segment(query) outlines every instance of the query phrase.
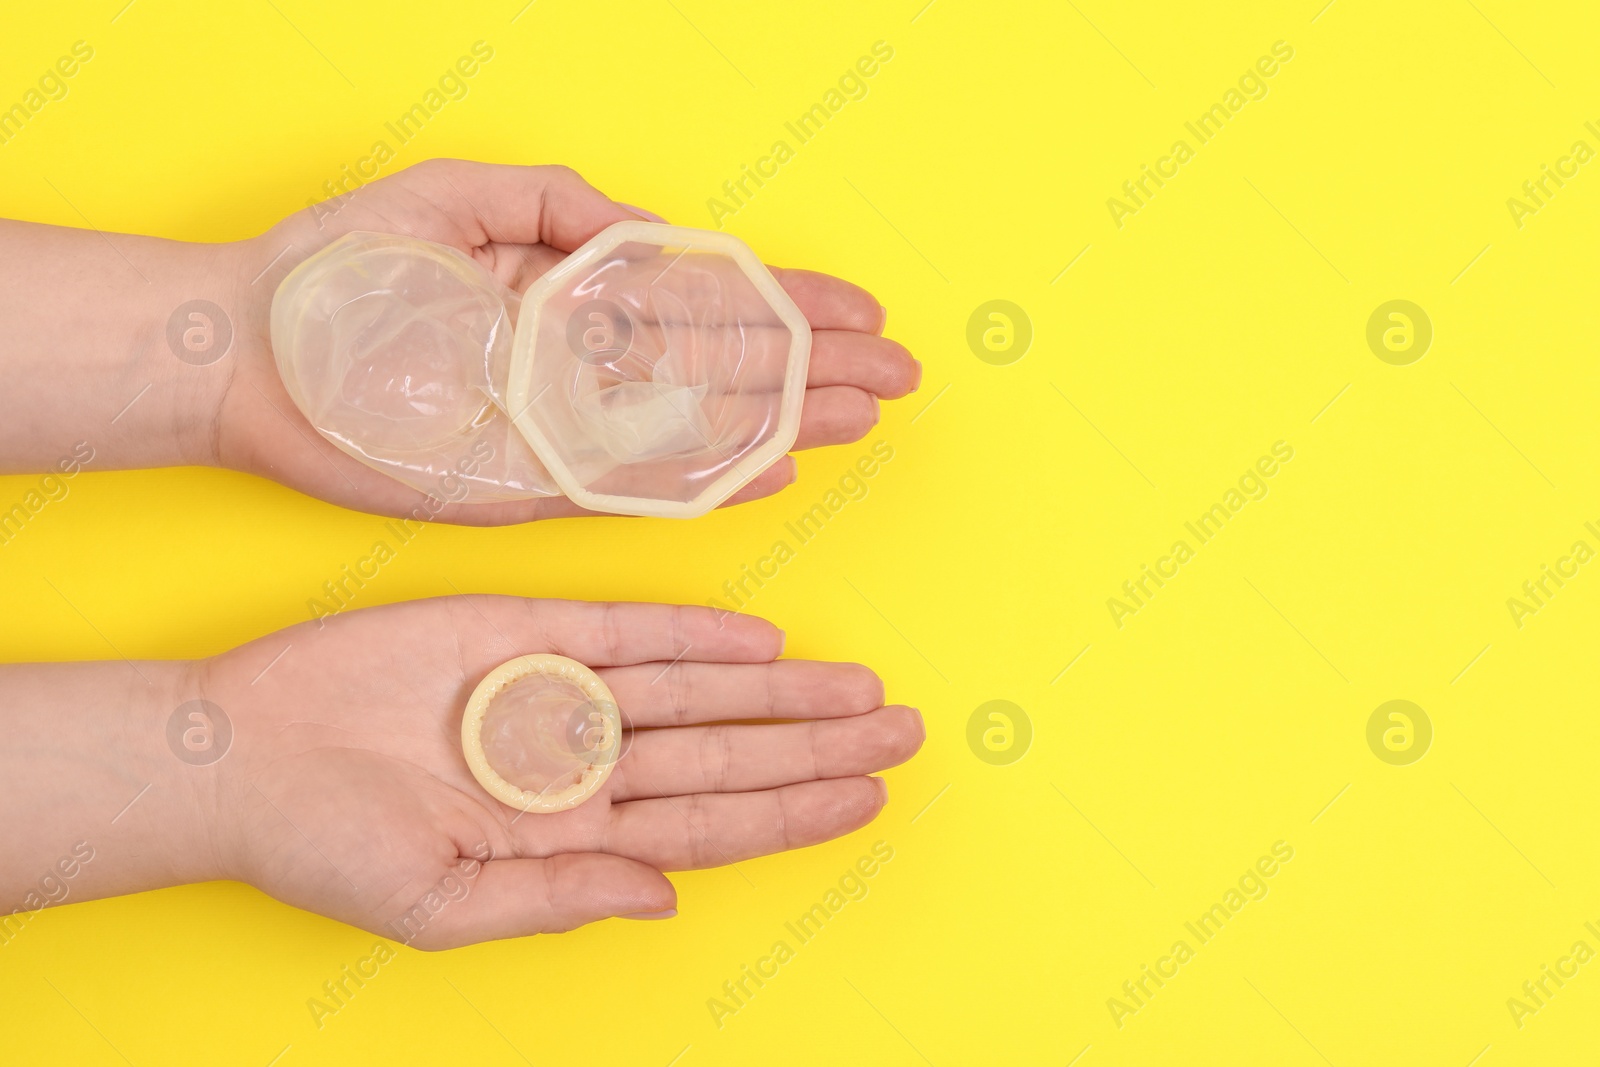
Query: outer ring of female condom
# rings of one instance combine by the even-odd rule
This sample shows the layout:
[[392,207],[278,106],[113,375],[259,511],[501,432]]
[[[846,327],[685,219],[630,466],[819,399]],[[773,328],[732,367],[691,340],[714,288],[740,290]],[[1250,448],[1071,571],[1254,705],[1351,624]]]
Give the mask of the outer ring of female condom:
[[[733,234],[639,221],[622,221],[607,227],[534,282],[522,296],[518,322],[513,335],[505,409],[563,494],[581,507],[606,513],[691,519],[708,513],[789,452],[797,439],[807,383],[813,333],[807,319],[755,252]],[[574,473],[561,446],[542,426],[537,405],[545,390],[534,391],[533,376],[544,304],[563,287],[569,286],[622,245],[633,242],[662,247],[674,245],[719,253],[733,261],[791,335],[777,424],[772,434],[692,499],[683,501],[598,493],[582,483]]]
[[[511,807],[529,812],[548,813],[574,808],[598,791],[609,777],[621,748],[621,713],[610,690],[592,670],[575,660],[552,654],[522,655],[495,668],[479,683],[468,700],[461,727],[463,753],[474,777],[492,796]],[[604,757],[588,765],[577,783],[556,794],[527,791],[502,778],[489,763],[481,739],[482,723],[494,697],[514,683],[535,674],[563,680],[579,688],[601,717],[602,736],[594,749]]]

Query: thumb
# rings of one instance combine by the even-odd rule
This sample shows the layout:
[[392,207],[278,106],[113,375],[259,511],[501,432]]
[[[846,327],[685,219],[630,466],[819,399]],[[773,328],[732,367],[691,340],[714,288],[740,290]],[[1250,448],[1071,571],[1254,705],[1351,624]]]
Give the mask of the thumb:
[[570,168],[557,165],[535,166],[504,165],[437,158],[417,165],[402,173],[419,184],[434,203],[457,203],[476,220],[488,237],[494,241],[517,244],[543,244],[569,253],[614,222],[642,219],[642,214],[607,197]]
[[446,902],[421,923],[391,922],[391,927],[415,932],[404,940],[415,948],[433,950],[541,933],[563,932],[604,918],[670,912],[676,905],[675,888],[661,872],[641,862],[604,854],[562,854],[548,859],[497,859],[484,862],[476,878],[465,881],[469,891],[459,899]]

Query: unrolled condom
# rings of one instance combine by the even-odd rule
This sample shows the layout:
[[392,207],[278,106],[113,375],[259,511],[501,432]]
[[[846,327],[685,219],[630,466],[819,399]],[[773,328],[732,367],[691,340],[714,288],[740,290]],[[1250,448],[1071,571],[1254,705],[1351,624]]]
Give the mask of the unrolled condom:
[[557,812],[578,806],[603,786],[623,750],[623,730],[620,710],[607,686],[588,667],[566,657],[544,654],[521,656],[497,667],[481,681],[468,700],[461,727],[463,752],[473,776],[492,796],[509,806],[530,812]]
[[641,222],[620,222],[601,232],[518,295],[506,288],[478,261],[451,247],[394,235],[359,232],[346,235],[293,269],[275,294],[270,325],[277,365],[290,397],[318,432],[347,454],[424,493],[453,502],[486,502],[564,495],[586,508],[623,514],[694,517],[723,502],[788,451],[798,431],[812,336],[803,315],[749,248],[729,234]]

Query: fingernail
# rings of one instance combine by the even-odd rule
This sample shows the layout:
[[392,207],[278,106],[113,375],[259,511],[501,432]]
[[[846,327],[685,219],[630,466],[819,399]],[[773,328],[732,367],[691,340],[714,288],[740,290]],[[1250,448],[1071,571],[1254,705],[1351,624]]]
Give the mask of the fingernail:
[[625,208],[646,221],[663,224],[668,223],[666,219],[654,213],[632,205],[621,202],[618,202],[620,206]]
[[622,915],[621,918],[633,920],[658,920],[674,918],[678,911],[674,908],[657,912],[639,912]]
[[778,656],[781,657],[786,647],[787,639],[786,631],[779,630],[780,642],[780,647],[778,652]]
[[877,783],[882,801],[886,803],[888,796],[888,790],[886,780],[880,777],[873,777],[872,780]]
[[913,383],[911,392],[915,392],[920,388],[923,378],[923,365],[920,360],[914,360],[915,372],[914,385]]
[[886,328],[888,312],[886,307],[880,305],[880,321],[876,333],[881,336]]

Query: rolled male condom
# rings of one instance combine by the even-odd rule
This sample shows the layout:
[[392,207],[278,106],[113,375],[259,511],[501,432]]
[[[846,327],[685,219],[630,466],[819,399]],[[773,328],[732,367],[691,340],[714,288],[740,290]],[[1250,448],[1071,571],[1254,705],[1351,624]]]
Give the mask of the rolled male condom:
[[471,772],[487,792],[506,805],[526,812],[555,812],[574,808],[595,794],[606,782],[620,755],[623,730],[620,711],[607,685],[588,667],[558,654],[522,655],[495,668],[478,685],[468,700],[462,722],[462,749]]

